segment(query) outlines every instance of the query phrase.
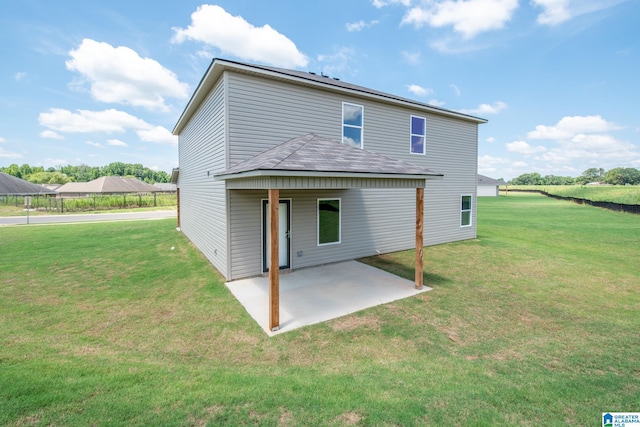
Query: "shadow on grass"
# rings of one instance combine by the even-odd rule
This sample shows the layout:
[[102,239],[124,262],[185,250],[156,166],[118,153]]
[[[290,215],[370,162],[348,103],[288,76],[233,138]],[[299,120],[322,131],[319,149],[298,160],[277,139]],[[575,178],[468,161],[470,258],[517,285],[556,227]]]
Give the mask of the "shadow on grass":
[[[415,269],[413,264],[408,264],[402,260],[388,255],[380,255],[356,259],[360,262],[383,270],[403,278],[413,281],[415,280]],[[436,286],[442,286],[452,282],[452,280],[443,276],[425,271],[423,274],[423,282],[425,286],[433,287]]]

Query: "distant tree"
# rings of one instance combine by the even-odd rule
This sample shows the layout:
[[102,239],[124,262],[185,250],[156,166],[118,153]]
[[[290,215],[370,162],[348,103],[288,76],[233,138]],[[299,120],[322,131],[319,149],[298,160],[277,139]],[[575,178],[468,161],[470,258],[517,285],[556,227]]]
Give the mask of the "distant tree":
[[30,165],[26,164],[22,164],[24,165],[20,166],[20,174],[21,178],[25,178],[32,173],[33,173],[33,170]]
[[580,175],[576,179],[576,183],[583,185],[592,182],[597,182],[604,181],[605,175],[605,170],[602,168],[590,168],[586,170]]
[[534,172],[534,173],[523,174],[515,178],[511,182],[511,184],[516,185],[544,185],[544,181],[542,177],[539,173]]
[[619,167],[610,170],[606,173],[605,178],[605,183],[609,184],[618,185],[640,185],[640,170],[633,168],[623,168]]
[[70,182],[70,178],[66,174],[59,172],[50,172],[40,171],[31,174],[27,176],[27,180],[33,183],[40,184],[65,184]]
[[20,167],[16,164],[12,164],[7,167],[0,168],[0,171],[9,175],[15,176],[16,177],[21,178]]
[[[134,164],[130,164],[121,162],[114,162],[102,167],[90,166],[82,164],[78,166],[69,165],[56,167],[50,167],[45,170],[42,166],[31,166],[27,164],[20,166],[16,164],[12,164],[6,167],[0,167],[0,171],[19,178],[31,180],[40,183],[59,183],[72,181],[83,182],[90,181],[103,176],[125,176],[134,177],[140,180],[151,184],[158,183],[165,183],[170,182],[170,175],[163,171],[156,171],[138,163]],[[60,174],[58,175],[46,175],[48,174]]]
[[73,178],[74,181],[81,182],[87,182],[97,178],[101,176],[99,167],[92,167],[84,164],[80,164],[82,165],[76,166],[69,165],[60,167],[59,171]]

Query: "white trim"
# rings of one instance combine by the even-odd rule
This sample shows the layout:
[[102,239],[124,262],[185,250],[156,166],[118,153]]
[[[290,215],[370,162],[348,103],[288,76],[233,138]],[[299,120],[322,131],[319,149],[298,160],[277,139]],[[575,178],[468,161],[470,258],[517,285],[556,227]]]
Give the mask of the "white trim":
[[[364,150],[364,106],[359,104],[343,101],[342,104],[342,108],[341,131],[341,141],[344,145],[344,128],[345,126],[356,129],[359,128],[360,130],[360,147],[356,147]],[[352,125],[345,125],[345,114],[344,116],[345,110],[345,105],[355,106],[361,108],[362,114],[361,112],[362,123],[360,127]]]
[[[261,198],[260,201],[260,274],[264,274],[266,272],[263,263],[265,255],[264,252],[265,244],[264,240],[265,232],[264,226],[265,220],[263,209],[263,202],[267,201],[267,206],[269,199],[267,198]],[[292,236],[291,230],[293,227],[293,213],[292,198],[279,198],[279,202],[282,201],[289,201],[289,210],[288,214],[289,226],[289,269],[293,270],[293,253]]]
[[[327,198],[317,198],[316,209],[316,242],[318,247],[339,244],[341,244],[342,218],[341,220],[342,208],[341,197],[329,197]],[[338,241],[334,242],[322,243],[319,242],[320,234],[320,211],[319,206],[321,201],[327,201],[329,200],[338,200],[339,204],[339,211],[338,237]]]
[[[426,128],[427,122],[426,117],[419,116],[415,115],[410,115],[409,132],[410,135],[409,140],[409,153],[413,155],[426,155],[426,142],[427,144],[426,135]],[[421,135],[412,133],[412,126],[413,118],[423,119],[424,123],[424,127],[423,128],[424,134]],[[414,153],[412,150],[412,140],[413,136],[423,136],[423,144],[422,153]]]
[[[474,204],[473,199],[473,195],[471,194],[462,194],[460,198],[460,227],[462,228],[467,227],[471,227],[473,224],[473,206]],[[463,210],[462,207],[462,201],[463,197],[469,197],[470,199],[470,209],[468,210]],[[462,216],[463,212],[469,212],[469,224],[465,225],[462,224]]]
[[391,180],[398,179],[418,179],[422,180],[443,179],[443,174],[434,172],[432,175],[402,174],[386,173],[348,172],[316,171],[301,171],[279,170],[267,169],[269,170],[252,170],[244,172],[234,173],[230,174],[222,173],[214,175],[214,180],[228,180],[255,177],[295,177],[318,178],[352,178],[375,179],[387,179]]

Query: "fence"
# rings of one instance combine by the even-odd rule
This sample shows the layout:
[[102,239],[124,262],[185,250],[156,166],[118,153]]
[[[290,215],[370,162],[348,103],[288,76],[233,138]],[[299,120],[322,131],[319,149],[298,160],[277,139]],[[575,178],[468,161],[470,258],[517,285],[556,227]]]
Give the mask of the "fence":
[[509,189],[508,192],[522,192],[537,193],[556,199],[570,201],[580,204],[585,204],[610,210],[630,213],[635,214],[640,214],[640,205],[634,205],[600,201],[594,201],[586,199],[572,197],[568,197],[551,194],[543,190],[525,189]]
[[[94,195],[87,197],[51,197],[44,195],[36,195],[30,196],[30,209],[40,211],[65,213],[63,212],[79,212],[101,210],[108,210],[143,207],[176,206],[177,202],[176,193],[129,194],[109,195]],[[0,195],[0,205],[21,207],[25,207],[25,196],[19,195]]]

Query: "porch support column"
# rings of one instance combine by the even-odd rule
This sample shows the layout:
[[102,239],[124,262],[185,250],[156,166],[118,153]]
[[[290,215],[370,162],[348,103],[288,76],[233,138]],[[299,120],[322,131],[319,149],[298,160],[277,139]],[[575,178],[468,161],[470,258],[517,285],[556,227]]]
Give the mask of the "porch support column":
[[268,196],[270,215],[270,239],[269,282],[270,286],[269,299],[270,310],[269,311],[269,330],[274,331],[279,330],[279,234],[279,189],[268,189]]
[[416,222],[415,265],[415,289],[421,289],[423,285],[423,248],[424,244],[423,242],[424,220],[424,188],[416,188]]

